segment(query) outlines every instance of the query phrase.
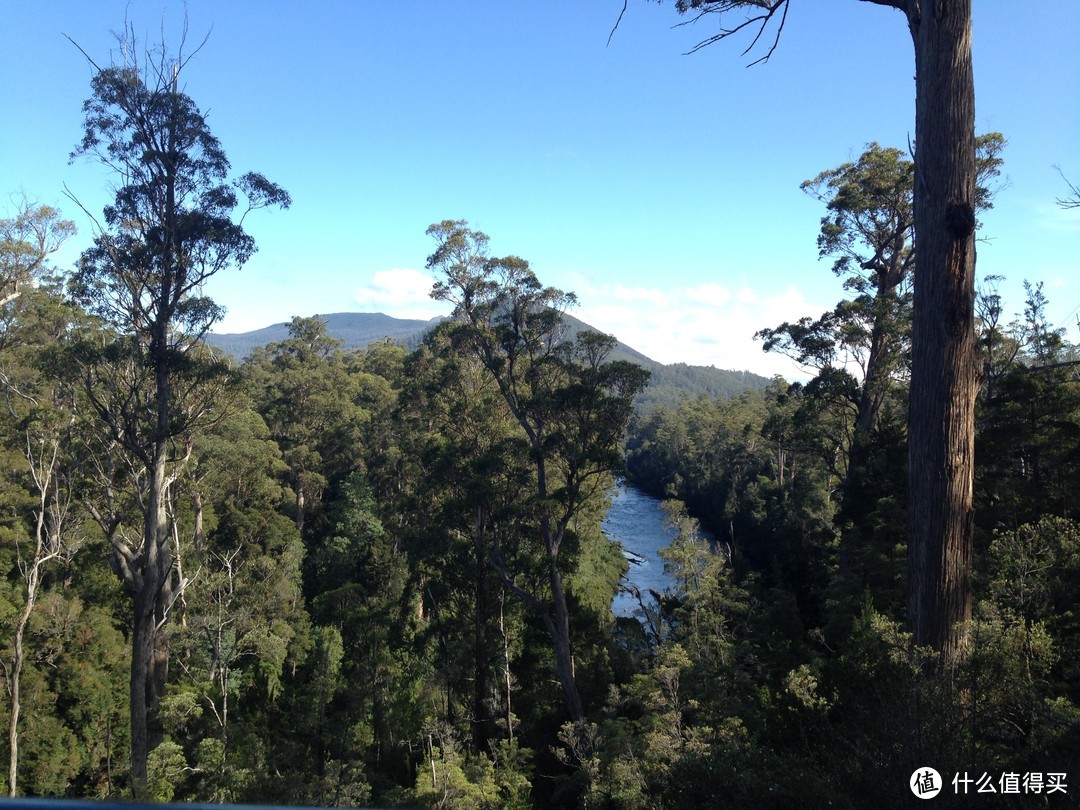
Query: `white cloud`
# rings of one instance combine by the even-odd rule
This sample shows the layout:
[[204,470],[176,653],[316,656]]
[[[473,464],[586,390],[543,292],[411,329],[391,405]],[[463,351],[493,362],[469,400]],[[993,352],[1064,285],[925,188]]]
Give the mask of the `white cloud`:
[[754,304],[758,303],[760,299],[756,292],[748,286],[743,285],[737,294],[737,300],[743,304]]
[[683,362],[694,365],[712,365],[724,369],[749,370],[765,376],[779,374],[790,379],[806,378],[806,374],[789,359],[781,355],[763,352],[761,343],[752,337],[757,331],[805,316],[820,314],[827,306],[807,301],[793,284],[780,289],[757,292],[744,283],[735,294],[721,284],[710,284],[671,288],[625,287],[621,285],[583,286],[579,288],[580,306],[571,313],[599,329],[614,335],[624,343],[662,363]]
[[731,297],[730,292],[721,285],[706,283],[689,289],[687,292],[688,296],[696,303],[700,305],[707,305],[711,307],[722,307],[728,302]]
[[640,287],[626,287],[620,284],[616,284],[612,291],[612,296],[615,300],[629,302],[647,302],[655,304],[657,306],[667,306],[667,296],[665,292],[655,289]]
[[[729,287],[719,283],[704,283],[682,286],[630,286],[618,283],[601,283],[580,274],[571,279],[580,303],[570,313],[659,362],[711,365],[724,369],[749,370],[768,377],[777,374],[793,380],[808,378],[804,371],[783,355],[762,352],[761,343],[752,338],[757,331],[807,315],[816,316],[832,305],[830,301],[808,301],[794,285],[754,287],[745,282]],[[376,272],[368,282],[353,291],[352,302],[323,298],[303,299],[295,293],[273,307],[265,303],[252,309],[240,302],[215,332],[242,332],[290,319],[292,315],[336,312],[346,310],[381,312],[394,317],[425,319],[448,314],[451,307],[428,297],[434,280],[427,273],[407,268],[394,268]]]
[[398,318],[425,319],[447,314],[449,307],[444,303],[429,298],[434,280],[429,274],[412,269],[395,268],[376,272],[370,283],[353,291],[353,300],[361,311],[381,312]]

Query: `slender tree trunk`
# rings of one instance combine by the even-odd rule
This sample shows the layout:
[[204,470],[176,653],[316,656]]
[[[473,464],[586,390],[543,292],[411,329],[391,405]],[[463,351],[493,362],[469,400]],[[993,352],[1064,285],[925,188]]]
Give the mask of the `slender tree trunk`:
[[[851,508],[849,500],[860,501],[856,494],[865,479],[865,469],[870,457],[870,446],[871,438],[884,397],[887,375],[881,367],[885,358],[888,342],[884,326],[875,323],[862,388],[859,397],[852,441],[848,452],[847,465],[842,486],[844,496],[845,510]],[[865,504],[859,503],[856,508],[860,508]]]
[[974,341],[975,189],[974,87],[971,51],[971,0],[939,0],[914,4],[909,16],[916,58],[916,167],[915,190],[916,254],[909,427],[909,619],[917,644],[928,645],[938,652],[945,669],[961,659],[966,644],[962,624],[971,618],[971,568],[973,521],[974,416],[976,386]]
[[870,440],[889,386],[890,358],[898,349],[893,345],[892,332],[896,325],[888,323],[896,308],[897,289],[905,277],[903,261],[904,239],[899,235],[893,242],[894,255],[888,269],[879,268],[873,306],[874,316],[864,378],[857,408],[855,426],[843,488],[845,493],[858,487],[869,459]]
[[503,642],[503,673],[505,693],[505,705],[508,740],[512,742],[514,738],[514,732],[512,706],[512,676],[510,664],[509,638],[505,622],[505,589],[500,589],[499,602],[499,628]]
[[298,482],[296,490],[296,512],[295,521],[299,534],[303,537],[303,532],[305,520],[305,496],[303,484]]
[[10,680],[9,755],[8,796],[18,796],[19,725],[21,713],[21,677],[25,663],[25,633],[36,604],[44,566],[60,554],[62,525],[57,512],[53,513],[54,519],[51,526],[47,525],[49,506],[49,491],[55,488],[59,438],[53,437],[50,461],[43,452],[40,466],[36,465],[34,454],[28,448],[26,456],[38,493],[34,532],[34,554],[25,573],[26,587],[26,600],[16,625],[13,643],[13,659]]
[[204,533],[204,513],[202,497],[200,492],[196,491],[192,494],[193,524],[193,543],[196,555],[202,555],[203,551]]
[[489,692],[490,668],[487,652],[487,626],[489,610],[488,580],[483,509],[476,508],[474,524],[474,596],[475,600],[474,615],[474,679],[472,725],[474,752],[485,754],[490,733],[491,715],[485,702]]
[[17,797],[18,731],[21,709],[21,676],[24,665],[24,640],[25,630],[35,605],[40,575],[40,567],[35,559],[28,574],[27,585],[26,603],[17,623],[14,640],[14,653],[12,670],[10,678],[10,694],[11,706],[9,722],[9,764],[8,793],[9,797]]

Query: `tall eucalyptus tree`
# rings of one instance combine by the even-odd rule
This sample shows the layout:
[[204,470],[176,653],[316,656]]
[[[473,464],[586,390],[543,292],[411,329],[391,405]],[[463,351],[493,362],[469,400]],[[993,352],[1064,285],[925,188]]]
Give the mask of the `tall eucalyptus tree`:
[[[916,643],[933,647],[946,670],[962,658],[966,645],[965,627],[972,610],[971,572],[973,529],[974,410],[977,389],[975,331],[976,140],[974,129],[974,76],[972,58],[972,0],[858,0],[899,10],[906,20],[914,45],[916,94],[914,215],[919,261],[915,269],[912,338],[912,373],[909,400],[908,538],[909,558],[908,593],[909,617]],[[699,43],[694,50],[748,31],[753,36],[750,49],[764,39],[768,49],[757,61],[767,61],[777,46],[788,15],[791,0],[675,0],[676,11],[702,19],[717,14],[719,30]]]
[[138,490],[139,528],[129,533],[119,531],[127,516],[113,516],[104,521],[113,549],[114,567],[133,597],[132,655],[130,689],[132,736],[131,771],[135,798],[142,799],[147,788],[148,714],[163,688],[167,653],[159,643],[158,632],[166,621],[173,594],[169,491],[192,452],[194,432],[216,416],[225,368],[202,353],[200,340],[223,311],[202,293],[205,282],[222,269],[242,266],[256,250],[253,238],[242,228],[245,215],[266,206],[289,206],[289,194],[259,174],[248,173],[229,183],[229,160],[194,101],[179,89],[179,77],[190,61],[182,45],[174,57],[163,46],[139,56],[134,37],[122,39],[125,63],[101,67],[88,57],[93,70],[90,98],[84,103],[84,137],[71,157],[91,156],[116,175],[114,201],[106,206],[92,246],[82,256],[71,284],[73,298],[103,320],[107,333],[84,340],[77,351],[88,397],[103,430],[128,461],[128,479]]
[[452,302],[458,327],[450,338],[464,351],[480,361],[494,382],[528,446],[534,480],[529,499],[535,504],[540,544],[545,561],[549,593],[540,595],[525,589],[512,577],[497,542],[489,550],[489,557],[507,588],[542,619],[553,642],[558,677],[571,721],[583,721],[584,711],[575,677],[570,632],[570,610],[565,587],[566,555],[561,553],[584,503],[606,483],[605,475],[620,463],[622,437],[631,414],[633,398],[647,385],[648,372],[628,362],[605,362],[616,341],[610,336],[587,332],[571,337],[562,323],[561,312],[576,301],[573,294],[542,286],[526,260],[513,256],[492,259],[488,254],[488,237],[459,221],[446,220],[427,229],[438,245],[426,264],[442,276],[431,293],[435,298]]

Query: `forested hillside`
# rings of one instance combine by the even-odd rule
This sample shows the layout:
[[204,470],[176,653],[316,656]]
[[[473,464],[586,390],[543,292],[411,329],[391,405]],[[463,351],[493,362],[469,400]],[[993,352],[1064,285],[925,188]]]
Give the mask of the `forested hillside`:
[[[662,404],[674,405],[682,398],[703,395],[719,398],[728,398],[748,390],[764,388],[770,380],[748,371],[721,370],[711,366],[692,366],[684,363],[662,364],[616,340],[609,359],[633,362],[651,373],[651,385],[635,399],[637,407],[647,412]],[[367,349],[373,343],[388,339],[410,350],[414,350],[441,319],[426,321],[393,318],[380,313],[334,313],[315,317],[325,320],[326,332],[345,350]],[[230,355],[239,362],[246,358],[255,349],[284,340],[288,336],[289,324],[282,323],[244,333],[224,334],[211,333],[206,336],[206,342]],[[569,338],[583,331],[600,331],[564,311],[563,318]]]
[[[963,587],[946,583],[969,615],[919,644],[928,551],[911,551],[911,413],[924,405],[910,384],[920,355],[914,349],[917,170],[907,151],[877,144],[803,185],[823,211],[817,251],[844,281],[845,298],[823,315],[761,328],[762,346],[792,356],[809,372],[806,384],[653,362],[567,315],[575,294],[546,285],[524,257],[493,255],[488,235],[457,219],[429,225],[432,295],[454,311],[405,346],[391,338],[348,349],[322,318],[296,318],[237,363],[207,343],[222,311],[204,292],[210,278],[244,267],[256,249],[248,221],[290,207],[289,192],[257,172],[238,174],[179,78],[187,63],[160,51],[149,64],[94,66],[79,155],[102,165],[115,193],[74,268],[54,266],[54,255],[77,231],[60,210],[28,200],[0,223],[0,661],[3,670],[4,786],[8,795],[184,802],[397,807],[908,807],[922,767],[965,778],[972,794],[989,784],[1004,807],[1070,801],[1080,746],[1080,361],[1063,328],[1049,321],[1043,284],[1027,283],[1023,314],[1008,324],[992,278],[980,292],[972,331],[975,452]],[[671,586],[629,618],[611,613],[628,562],[600,528],[618,475],[661,498],[676,538],[662,553]],[[994,132],[975,138],[972,219],[952,211],[965,240],[994,200],[1006,141]],[[955,783],[938,800],[963,807],[968,789]]]

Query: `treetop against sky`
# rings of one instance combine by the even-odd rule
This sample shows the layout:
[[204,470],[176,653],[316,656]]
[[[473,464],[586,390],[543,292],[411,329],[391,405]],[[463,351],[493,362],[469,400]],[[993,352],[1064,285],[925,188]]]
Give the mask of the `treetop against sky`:
[[[906,149],[914,133],[913,57],[906,22],[895,10],[864,3],[793,4],[780,45],[768,63],[751,68],[735,46],[682,55],[715,31],[716,19],[682,27],[672,4],[631,3],[609,45],[608,36],[623,4],[617,0],[582,5],[563,1],[527,7],[484,0],[447,7],[426,4],[228,5],[189,0],[187,49],[209,38],[186,71],[185,91],[200,105],[239,173],[255,166],[292,193],[294,207],[250,223],[260,251],[242,272],[215,276],[206,291],[229,311],[217,331],[242,331],[316,312],[379,311],[401,317],[430,317],[446,310],[429,296],[427,223],[461,217],[492,236],[492,254],[527,258],[543,282],[578,293],[578,315],[654,358],[793,375],[798,371],[786,357],[764,354],[752,336],[759,329],[829,309],[840,296],[839,281],[817,257],[816,239],[824,207],[798,189],[802,182],[858,156],[869,141]],[[987,1],[976,6],[974,40],[978,131],[1001,131],[1010,142],[1003,154],[1007,184],[983,218],[978,273],[1004,275],[1007,316],[1023,308],[1022,280],[1045,281],[1053,321],[1075,329],[1078,295],[1075,252],[1080,214],[1054,205],[1068,190],[1055,165],[1075,182],[1080,175],[1080,58],[1071,39],[1080,26],[1080,7],[1061,3],[1036,15],[1017,15],[1012,4]],[[109,200],[108,178],[97,165],[67,159],[81,136],[81,104],[89,94],[90,67],[65,34],[101,63],[120,58],[114,34],[127,21],[144,45],[181,44],[184,11],[150,2],[67,1],[11,8],[0,36],[0,77],[8,124],[0,132],[0,190],[59,206],[81,226],[57,261],[68,267],[92,239],[92,225],[65,195],[65,186],[95,213]]]

